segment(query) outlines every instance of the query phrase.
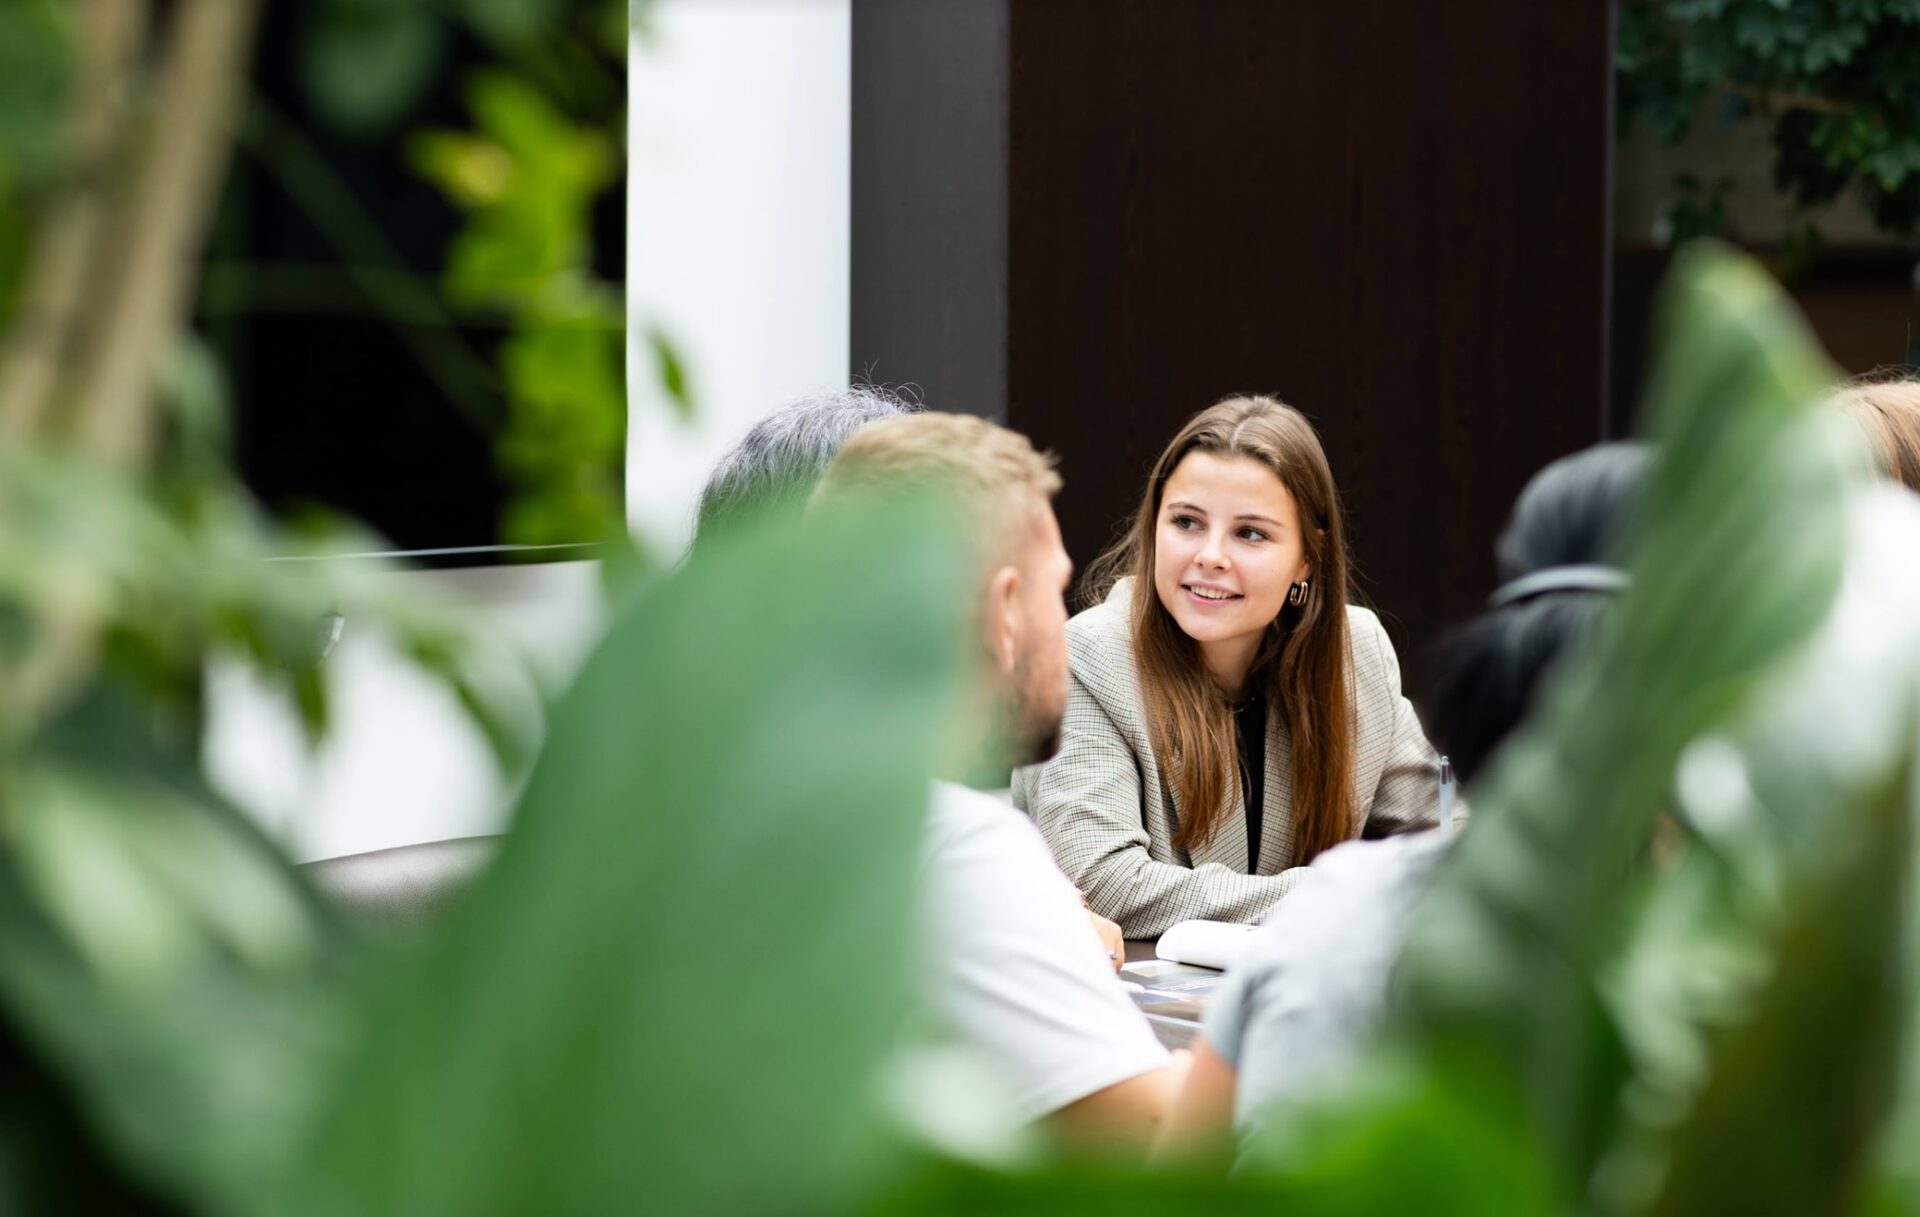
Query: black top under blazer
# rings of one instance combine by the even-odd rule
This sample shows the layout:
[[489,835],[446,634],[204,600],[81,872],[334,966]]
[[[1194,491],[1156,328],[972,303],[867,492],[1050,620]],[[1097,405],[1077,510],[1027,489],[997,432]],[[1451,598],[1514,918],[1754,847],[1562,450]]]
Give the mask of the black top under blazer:
[[[1289,735],[1282,714],[1269,714],[1263,790],[1263,832],[1256,875],[1243,872],[1250,855],[1238,783],[1227,783],[1234,807],[1209,841],[1190,852],[1172,843],[1180,811],[1170,782],[1154,754],[1134,662],[1130,625],[1131,580],[1122,580],[1104,602],[1076,616],[1067,624],[1072,676],[1060,751],[1050,762],[1014,773],[1013,798],[1038,824],[1064,873],[1082,890],[1092,910],[1120,924],[1129,938],[1152,938],[1182,919],[1255,921],[1286,894],[1304,873],[1294,836]],[[1402,690],[1397,655],[1374,613],[1349,605],[1350,665],[1355,714],[1354,779],[1360,793],[1354,835],[1379,836],[1433,827],[1438,823],[1438,759]]]

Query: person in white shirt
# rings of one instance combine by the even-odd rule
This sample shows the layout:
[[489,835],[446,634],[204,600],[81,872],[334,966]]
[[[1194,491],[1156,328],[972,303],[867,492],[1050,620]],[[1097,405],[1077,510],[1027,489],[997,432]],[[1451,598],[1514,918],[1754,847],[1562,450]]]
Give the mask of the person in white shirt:
[[[933,790],[925,863],[927,912],[933,934],[933,1005],[947,1032],[1002,1080],[1015,1113],[1045,1125],[1067,1144],[1123,1151],[1149,1145],[1176,1090],[1182,1064],[1162,1048],[1114,974],[1121,950],[1116,929],[1106,942],[1031,822],[1000,797],[944,780]],[[844,444],[814,494],[813,509],[857,510],[912,494],[937,494],[957,502],[981,577],[972,619],[979,641],[975,684],[991,707],[979,717],[983,739],[964,741],[964,776],[978,784],[1003,785],[1011,767],[1045,760],[1056,748],[1068,687],[1065,595],[1072,571],[1049,500],[1061,484],[1049,461],[1023,437],[975,417],[927,412],[868,424]]]

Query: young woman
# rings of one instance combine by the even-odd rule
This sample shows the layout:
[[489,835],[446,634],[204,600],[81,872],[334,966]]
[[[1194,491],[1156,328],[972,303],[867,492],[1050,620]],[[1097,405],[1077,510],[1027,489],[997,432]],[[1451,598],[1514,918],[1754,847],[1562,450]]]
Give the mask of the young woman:
[[1068,625],[1073,678],[1060,752],[1049,764],[1015,774],[1015,801],[1030,813],[1094,911],[1119,923],[1129,937],[1151,937],[1184,918],[1253,921],[1284,896],[1312,857],[1343,840],[1431,826],[1437,819],[1438,763],[1403,695],[1395,653],[1373,613],[1347,604],[1347,562],[1334,482],[1321,445],[1304,415],[1270,397],[1230,397],[1194,417],[1159,456],[1130,534],[1089,571],[1089,585],[1108,594]]
[[[1358,1062],[1385,1005],[1390,972],[1451,838],[1446,833],[1339,847],[1317,860],[1297,892],[1254,934],[1209,1011],[1182,1090],[1160,1143],[1168,1156],[1231,1157],[1239,1134],[1253,1133],[1265,1108],[1282,1100],[1301,1100],[1339,1084]],[[1639,446],[1613,443],[1592,448],[1551,463],[1531,480],[1516,503],[1497,549],[1503,583],[1487,611],[1454,632],[1439,646],[1430,706],[1435,734],[1465,782],[1474,780],[1512,732],[1531,712],[1548,671],[1596,631],[1626,581],[1613,566],[1616,533],[1643,481],[1648,452]]]

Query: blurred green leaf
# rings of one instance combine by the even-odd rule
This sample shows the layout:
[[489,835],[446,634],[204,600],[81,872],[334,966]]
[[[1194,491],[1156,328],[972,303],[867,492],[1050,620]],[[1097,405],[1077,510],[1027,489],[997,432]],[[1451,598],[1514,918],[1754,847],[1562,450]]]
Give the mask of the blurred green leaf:
[[668,402],[681,422],[692,421],[693,405],[684,364],[672,342],[659,326],[651,326],[648,331],[648,340],[655,357],[660,384],[665,389]]
[[[509,423],[496,444],[496,458],[513,491],[500,520],[502,537],[516,544],[539,545],[602,535],[622,518],[625,417],[624,371],[626,327],[620,290],[596,277],[592,261],[593,212],[604,191],[616,180],[621,159],[617,125],[577,120],[554,98],[570,96],[565,55],[525,78],[493,69],[473,73],[466,94],[476,129],[471,132],[431,131],[416,134],[408,148],[413,167],[471,215],[449,253],[444,280],[448,297],[464,307],[502,312],[514,330],[500,349],[500,365],[508,396]],[[656,345],[676,409],[689,407],[685,377],[670,349]],[[578,70],[600,66],[590,45],[562,40]]]
[[501,355],[504,376],[513,394],[514,432],[564,436],[566,457],[603,467],[622,453],[625,423],[621,360],[623,339],[617,330],[605,326],[578,324],[551,324],[520,330],[507,341]]
[[475,29],[485,37],[495,42],[510,43],[521,41],[551,25],[564,10],[563,0],[453,0],[458,9]]
[[7,1025],[74,1087],[93,1134],[155,1188],[201,1211],[259,1212],[269,1185],[280,1178],[338,1054],[357,992],[347,939],[280,854],[201,782],[192,768],[197,742],[155,734],[142,696],[108,684],[97,688],[48,733],[39,760],[0,769],[0,802],[7,814],[10,848],[0,855],[0,1005]]
[[1519,1092],[1478,1054],[1436,1054],[1417,1060],[1389,1052],[1375,1055],[1338,1093],[1273,1112],[1246,1144],[1241,1168],[1246,1174],[1269,1173],[1287,1196],[1287,1212],[1373,1214],[1542,1215],[1566,1210],[1564,1184],[1529,1127]]
[[214,467],[224,474],[232,456],[232,409],[224,370],[214,351],[196,334],[188,330],[177,339],[162,370],[160,389],[162,403],[170,419],[173,440],[190,468]]
[[591,23],[601,49],[621,63],[625,64],[630,36],[637,34],[644,35],[652,7],[652,0],[600,0],[597,18]]
[[1062,1164],[1026,1171],[1001,1171],[948,1161],[919,1162],[867,1212],[879,1217],[990,1213],[1002,1217],[1021,1214],[1096,1213],[1104,1217],[1174,1213],[1227,1214],[1287,1214],[1291,1217],[1365,1217],[1416,1213],[1424,1217],[1538,1217],[1565,1211],[1554,1179],[1521,1124],[1511,1096],[1438,1083],[1422,1068],[1398,1059],[1381,1062],[1333,1105],[1289,1112],[1283,1121],[1263,1128],[1231,1176],[1215,1171],[1152,1169],[1130,1163]]
[[466,91],[478,135],[426,131],[411,141],[410,156],[414,166],[474,213],[471,221],[454,243],[447,272],[448,291],[458,302],[536,310],[536,317],[551,320],[546,299],[556,277],[581,278],[590,270],[589,215],[594,200],[614,178],[619,164],[618,151],[605,132],[572,121],[530,84],[503,71],[476,71]]
[[55,0],[10,0],[0,6],[0,186],[46,172],[58,165],[67,129],[64,108],[74,71],[70,7]]
[[1609,1193],[1636,1201],[1653,1187],[1666,1138],[1693,1104],[1708,1074],[1714,1043],[1749,1016],[1773,964],[1774,950],[1795,894],[1832,868],[1835,845],[1856,831],[1848,816],[1880,794],[1880,783],[1914,748],[1913,704],[1920,681],[1920,572],[1910,560],[1920,529],[1920,502],[1890,485],[1874,482],[1852,488],[1847,496],[1844,579],[1840,595],[1811,641],[1762,683],[1746,712],[1720,732],[1694,743],[1683,758],[1673,807],[1693,828],[1691,844],[1672,871],[1653,883],[1609,988],[1634,1047],[1638,1069],[1625,1103],[1632,1124],[1605,1170]]
[[935,528],[909,517],[735,539],[655,588],[620,618],[560,705],[501,854],[434,951],[385,1006],[302,1175],[277,1211],[316,1214],[719,1212],[834,1212],[885,1162],[871,1091],[906,1010],[910,905],[929,770],[954,708],[948,684],[958,599]]
[[542,721],[539,705],[541,694],[531,671],[521,657],[502,648],[482,646],[474,636],[462,630],[450,629],[430,615],[417,620],[405,614],[388,614],[379,619],[395,632],[405,654],[425,671],[439,677],[454,694],[488,744],[502,773],[516,777],[526,772],[541,739]]
[[1847,468],[1833,420],[1810,412],[1832,372],[1776,287],[1750,262],[1703,243],[1679,260],[1663,309],[1663,351],[1649,396],[1659,451],[1627,552],[1633,582],[1597,640],[1552,683],[1538,712],[1475,792],[1476,825],[1441,872],[1395,977],[1401,1024],[1427,1043],[1477,1045],[1501,1060],[1527,1094],[1536,1129],[1576,1180],[1592,1171],[1618,1118],[1619,1092],[1630,1076],[1623,1044],[1596,983],[1618,946],[1621,913],[1655,816],[1667,803],[1675,763],[1688,741],[1739,711],[1763,677],[1807,638],[1832,601],[1840,573],[1842,493]]
[[1144,1217],[1174,1213],[1197,1213],[1212,1217],[1270,1217],[1278,1212],[1318,1217],[1323,1213],[1357,1214],[1367,1210],[1350,1207],[1295,1207],[1299,1197],[1266,1179],[1143,1169],[1117,1164],[1029,1173],[1005,1173],[961,1162],[932,1160],[909,1173],[874,1205],[861,1211],[868,1217],[943,1217],[950,1214],[991,1214],[995,1217],[1053,1217],[1064,1214],[1099,1214],[1103,1217]]
[[316,112],[328,122],[347,132],[368,133],[388,128],[415,105],[431,82],[444,48],[445,30],[439,18],[420,0],[320,0],[306,8],[300,48],[300,76]]
[[1848,825],[1841,863],[1802,892],[1773,952],[1773,971],[1753,1015],[1716,1044],[1712,1073],[1692,1113],[1674,1134],[1671,1165],[1650,1214],[1847,1213],[1858,1192],[1859,1171],[1891,1097],[1899,1054],[1907,946],[1903,923],[1910,878],[1914,793],[1911,769],[1904,764]]
[[87,1128],[75,1103],[68,1079],[27,1049],[8,1026],[0,1025],[0,1076],[8,1080],[0,1092],[0,1212],[11,1214],[68,1213],[110,1213],[125,1217],[159,1217],[187,1213],[186,1207],[164,1202]]
[[419,133],[408,144],[409,159],[415,170],[436,184],[457,203],[467,208],[477,208],[501,202],[512,183],[515,166],[510,154],[494,140],[461,133],[435,130]]
[[507,505],[502,517],[501,534],[514,544],[529,545],[579,544],[582,539],[603,535],[610,526],[619,523],[623,507],[619,483],[611,475],[576,468],[575,474],[591,474],[590,478],[578,478],[557,485],[546,479],[518,491]]
[[25,272],[30,248],[31,216],[10,188],[4,174],[0,172],[0,329],[10,323]]

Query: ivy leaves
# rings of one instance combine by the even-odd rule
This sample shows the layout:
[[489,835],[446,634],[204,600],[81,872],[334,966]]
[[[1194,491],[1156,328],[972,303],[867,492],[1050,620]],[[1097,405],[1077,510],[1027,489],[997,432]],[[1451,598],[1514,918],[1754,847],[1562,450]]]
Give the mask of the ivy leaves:
[[1680,141],[1716,102],[1721,122],[1757,116],[1772,126],[1775,185],[1803,207],[1821,206],[1852,188],[1883,230],[1910,242],[1920,239],[1920,0],[1622,0],[1615,57],[1622,133],[1645,126],[1670,143]]

